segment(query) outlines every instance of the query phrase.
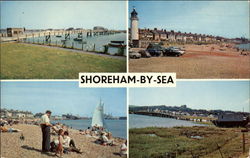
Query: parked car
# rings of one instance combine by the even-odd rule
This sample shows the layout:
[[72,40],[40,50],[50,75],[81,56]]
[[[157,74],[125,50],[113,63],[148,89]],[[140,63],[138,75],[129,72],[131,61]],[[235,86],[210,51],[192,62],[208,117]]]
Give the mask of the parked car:
[[166,48],[164,52],[164,56],[174,56],[178,57],[182,55],[183,55],[183,51],[181,51],[181,50],[170,47],[168,48]]
[[142,57],[148,58],[151,57],[150,53],[148,51],[144,50],[139,50],[141,51],[137,52],[141,54],[141,58]]
[[168,47],[167,49],[171,49],[179,51],[182,55],[186,52],[185,51],[179,47],[178,47],[170,46],[172,47]]
[[147,49],[145,50],[149,52],[151,56],[159,56],[163,55],[164,49],[160,44],[154,43],[150,43],[147,48]]
[[141,54],[137,52],[133,51],[129,51],[129,57],[133,59],[137,59],[141,58]]

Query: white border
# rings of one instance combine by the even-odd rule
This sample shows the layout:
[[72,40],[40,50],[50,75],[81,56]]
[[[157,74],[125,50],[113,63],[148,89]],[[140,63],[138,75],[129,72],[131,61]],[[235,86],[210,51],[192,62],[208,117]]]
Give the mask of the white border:
[[[37,81],[46,82],[50,82],[54,81],[59,82],[69,82],[74,81],[79,82],[79,79],[3,79],[1,80],[0,81],[1,82],[39,82]],[[197,81],[201,82],[206,81],[250,81],[250,79],[180,79],[176,78],[176,80],[177,82],[182,81]],[[150,87],[153,88],[155,87]]]
[[128,11],[129,7],[129,2],[130,1],[126,0],[126,27],[127,31],[126,29],[127,33],[126,38],[127,42],[126,40],[127,44],[126,51],[127,55],[126,58],[127,56],[127,61],[126,66],[127,64],[126,71],[128,74],[129,72],[129,9]]
[[127,96],[127,158],[129,158],[129,88],[126,88]]

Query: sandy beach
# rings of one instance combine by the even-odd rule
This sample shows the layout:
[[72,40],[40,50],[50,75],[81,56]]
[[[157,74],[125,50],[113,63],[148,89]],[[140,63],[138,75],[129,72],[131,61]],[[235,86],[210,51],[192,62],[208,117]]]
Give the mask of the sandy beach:
[[156,57],[136,59],[130,59],[129,64],[129,68],[130,72],[176,72],[178,78],[240,78],[249,78],[250,71],[249,67],[250,63],[250,51],[245,51],[243,52],[234,48],[234,45],[230,44],[220,44],[198,45],[190,44],[188,45],[183,45],[179,46],[185,50],[185,54],[180,57]]
[[[22,130],[22,132],[14,133],[1,133],[1,158],[18,158],[22,157],[27,158],[39,158],[56,157],[53,153],[43,154],[41,153],[42,143],[42,133],[40,127],[35,125],[18,124],[10,127]],[[115,141],[116,146],[105,146],[94,143],[95,138],[94,138],[79,134],[79,130],[69,129],[69,136],[76,142],[76,147],[81,149],[83,152],[82,154],[78,154],[74,152],[69,152],[68,154],[64,154],[63,157],[68,158],[77,158],[81,157],[82,158],[102,158],[121,157],[118,154],[120,150],[121,143],[125,140],[118,138],[114,138],[114,143]],[[25,140],[20,140],[21,133],[23,133]],[[51,136],[51,140],[57,136]],[[7,128],[10,126],[6,126]]]

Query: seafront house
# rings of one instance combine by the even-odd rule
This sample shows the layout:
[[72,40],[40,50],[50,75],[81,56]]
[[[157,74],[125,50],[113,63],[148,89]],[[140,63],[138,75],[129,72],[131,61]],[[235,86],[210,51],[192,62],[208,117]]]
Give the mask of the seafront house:
[[175,38],[176,36],[176,41],[179,42],[183,42],[184,41],[184,37],[182,33],[179,31],[177,32]]
[[175,40],[175,34],[174,30],[171,30],[169,33],[168,37],[169,41],[174,42]]
[[157,28],[154,28],[153,32],[152,30],[153,36],[154,41],[159,41],[160,39],[160,35],[157,30]]
[[160,30],[157,31],[160,37],[161,42],[162,41],[166,41],[167,39],[167,37],[166,30],[162,30],[164,29]]
[[31,112],[27,111],[12,110],[2,109],[1,110],[1,118],[33,118],[34,116]]
[[197,37],[199,42],[203,41],[202,40],[202,35],[200,34],[196,35],[199,37]]
[[23,28],[7,28],[7,36],[10,37],[18,36],[19,35],[24,34],[25,29]]
[[139,39],[142,40],[150,40],[150,41],[154,40],[154,36],[152,32],[151,33],[150,29],[139,29]]
[[[191,32],[187,33],[186,32],[182,33],[181,31],[176,32],[173,30],[168,31],[165,29],[156,29],[158,28],[151,29],[147,28],[141,29],[139,29],[139,21],[138,14],[134,8],[131,14],[130,18],[131,22],[131,26],[129,30],[130,34],[129,35],[130,43],[132,47],[147,47],[147,45],[151,42],[158,42],[162,41],[175,42],[194,43],[192,42],[209,42],[213,41],[213,42],[217,41],[224,42],[224,38],[218,38],[211,35],[192,33]],[[95,29],[105,29],[103,28],[95,27],[97,28]]]
[[199,41],[197,33],[196,33],[194,34],[193,35],[193,41]]
[[139,29],[139,33],[138,38],[139,42],[138,42],[141,47],[141,44],[146,42],[146,40],[148,44],[149,41],[154,42],[166,41],[171,42],[182,42],[186,43],[201,42],[216,42],[216,41],[220,42],[224,42],[228,39],[221,37],[217,36],[217,37],[210,35],[194,33],[188,32],[190,33],[183,32],[185,33],[179,32],[181,31],[175,32],[174,30],[168,31],[166,29],[162,29],[160,30],[156,28],[155,28],[152,30],[148,28],[146,30],[146,28],[144,29]]

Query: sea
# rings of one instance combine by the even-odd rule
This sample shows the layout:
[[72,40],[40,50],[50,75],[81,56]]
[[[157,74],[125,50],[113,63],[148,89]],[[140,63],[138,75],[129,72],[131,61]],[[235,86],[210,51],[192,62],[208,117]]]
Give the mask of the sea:
[[[73,47],[78,49],[82,49],[86,51],[92,51],[93,49],[96,51],[104,51],[104,45],[106,45],[112,41],[124,41],[124,44],[126,44],[126,33],[120,33],[107,35],[103,35],[88,37],[87,38],[86,33],[83,33],[83,42],[79,41],[74,41],[74,38],[77,38],[78,34],[71,34],[69,39],[66,40],[65,43],[67,47]],[[63,41],[61,41],[65,39],[65,37],[63,34],[61,37],[57,37],[53,35],[51,37],[51,44],[53,44],[62,46],[63,45]],[[45,37],[43,36],[39,37],[34,37],[28,38],[27,37],[26,42],[42,43],[46,43],[45,41]],[[114,48],[112,47],[113,50],[109,50],[110,53],[117,53],[117,48]]]
[[[111,132],[114,137],[118,137],[122,138],[127,139],[127,120],[104,120],[104,125],[106,129],[110,132]],[[82,130],[80,129],[84,130],[91,126],[91,119],[86,119],[82,120],[61,120],[51,121],[51,123],[55,123],[58,122],[66,125],[73,128],[73,129]]]
[[178,120],[170,118],[158,117],[142,115],[130,114],[129,117],[129,128],[137,128],[154,127],[167,127],[184,126],[207,126],[203,124],[199,124],[191,121]]
[[250,50],[250,43],[245,43],[247,44],[241,44],[235,46],[239,48],[239,49]]

